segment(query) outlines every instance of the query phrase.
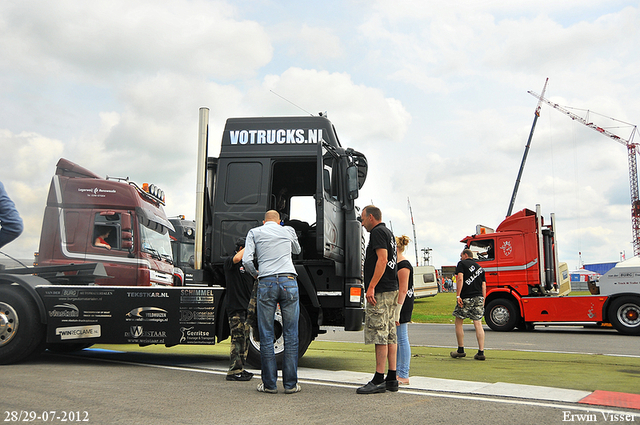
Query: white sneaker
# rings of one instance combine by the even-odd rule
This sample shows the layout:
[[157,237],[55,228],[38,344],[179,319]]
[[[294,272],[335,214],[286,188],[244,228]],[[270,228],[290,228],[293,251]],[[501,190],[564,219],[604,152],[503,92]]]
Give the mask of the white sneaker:
[[290,389],[286,389],[284,390],[285,394],[291,394],[296,393],[301,391],[301,388],[299,384],[297,382],[295,386],[295,387]]
[[[273,394],[277,394],[278,390],[276,389],[269,389],[265,387],[263,382],[260,382],[257,387],[257,391],[260,392],[268,393]],[[287,391],[286,389],[285,392]]]

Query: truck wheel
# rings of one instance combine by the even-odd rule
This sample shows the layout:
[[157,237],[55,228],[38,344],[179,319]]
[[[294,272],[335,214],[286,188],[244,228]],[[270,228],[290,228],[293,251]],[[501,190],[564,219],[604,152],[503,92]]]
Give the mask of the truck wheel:
[[514,329],[517,323],[520,318],[516,307],[512,301],[504,298],[498,298],[489,302],[485,309],[485,321],[490,328],[495,331],[510,331]]
[[0,364],[9,364],[23,360],[43,349],[45,338],[45,326],[40,321],[38,309],[33,299],[16,285],[0,284]]
[[630,335],[640,335],[640,300],[636,297],[621,297],[615,299],[609,307],[609,318],[613,327],[620,333]]
[[[299,338],[298,353],[299,359],[303,356],[311,342],[312,328],[309,316],[304,306],[300,305],[300,313],[298,327]],[[282,362],[284,355],[284,339],[282,333],[282,318],[279,305],[274,318],[274,328],[275,334],[274,351],[278,368],[282,369]],[[260,342],[256,340],[253,329],[250,330],[248,353],[247,358],[248,363],[257,368],[261,368],[260,346]]]

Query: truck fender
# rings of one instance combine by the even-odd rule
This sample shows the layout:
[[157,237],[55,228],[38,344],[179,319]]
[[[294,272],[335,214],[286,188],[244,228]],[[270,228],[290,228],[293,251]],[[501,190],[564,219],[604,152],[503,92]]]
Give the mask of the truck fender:
[[523,309],[522,298],[516,293],[507,288],[500,288],[490,291],[487,295],[485,302],[485,306],[489,302],[496,298],[507,298],[517,304],[521,312]]
[[42,300],[35,288],[40,285],[51,285],[50,282],[38,276],[30,275],[23,275],[1,274],[0,277],[0,285],[16,285],[22,288],[32,297],[36,304],[38,309],[40,323],[45,324],[47,323],[47,316],[46,309]]

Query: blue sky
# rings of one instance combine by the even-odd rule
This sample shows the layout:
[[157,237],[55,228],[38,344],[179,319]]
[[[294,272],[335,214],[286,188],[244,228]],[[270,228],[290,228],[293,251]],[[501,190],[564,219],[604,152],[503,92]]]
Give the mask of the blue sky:
[[[37,249],[46,194],[57,160],[62,156],[101,175],[126,176],[138,182],[154,182],[167,192],[167,214],[195,217],[195,155],[198,107],[210,106],[210,153],[215,153],[226,118],[238,116],[300,115],[305,113],[272,92],[313,113],[327,111],[343,144],[365,153],[369,160],[369,175],[359,201],[361,207],[373,201],[396,233],[413,236],[406,198],[411,200],[419,248],[431,247],[433,266],[456,263],[463,237],[474,232],[476,223],[496,228],[506,213],[537,102],[527,91],[540,92],[548,76],[547,97],[562,105],[589,109],[636,125],[640,120],[639,56],[640,2],[625,1],[356,1],[136,1],[22,1],[0,2],[0,149],[3,161],[0,177],[25,219],[26,233],[3,250],[11,255],[29,259]],[[544,217],[556,213],[560,259],[576,269],[580,258],[587,263],[619,260],[621,252],[632,255],[627,153],[626,148],[543,105],[514,209],[542,207]],[[630,129],[611,130],[628,138]]]

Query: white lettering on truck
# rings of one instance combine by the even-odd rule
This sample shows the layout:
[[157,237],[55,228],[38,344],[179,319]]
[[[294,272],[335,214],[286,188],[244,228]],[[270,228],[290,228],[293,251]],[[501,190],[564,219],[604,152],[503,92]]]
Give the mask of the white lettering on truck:
[[323,139],[323,129],[272,129],[270,130],[237,130],[229,131],[230,141],[230,145],[263,144],[316,144]]

